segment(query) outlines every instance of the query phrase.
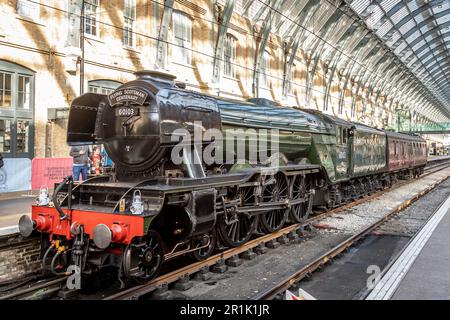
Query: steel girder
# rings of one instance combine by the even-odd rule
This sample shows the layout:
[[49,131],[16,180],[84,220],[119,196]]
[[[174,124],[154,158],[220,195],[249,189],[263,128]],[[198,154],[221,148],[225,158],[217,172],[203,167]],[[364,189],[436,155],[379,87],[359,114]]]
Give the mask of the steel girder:
[[[290,80],[291,73],[292,67],[294,63],[297,52],[306,29],[299,23],[290,37],[291,38],[287,50],[287,56],[285,59],[284,71],[283,92],[287,92],[287,85]],[[307,21],[310,19],[313,14],[313,8],[319,4],[313,1],[304,1],[301,9],[296,18],[300,20]],[[288,37],[289,35],[288,33],[283,36]]]
[[[324,110],[328,110],[329,99],[330,97],[331,87],[333,82],[334,76],[338,68],[338,65],[343,53],[343,50],[340,50],[336,47],[331,54],[330,63],[332,65],[331,70],[327,84],[326,84],[324,100]],[[349,33],[345,33],[353,26],[356,30],[356,25],[348,23],[341,29],[340,29],[342,33],[338,33],[338,36],[334,38],[336,45],[340,41],[342,45],[341,48],[345,46],[351,38]],[[343,24],[347,22],[346,20],[343,20]],[[338,109],[338,113],[342,112]]]
[[212,82],[214,86],[220,87],[220,82],[222,62],[223,57],[224,53],[224,44],[233,10],[234,6],[235,0],[227,0],[221,14],[218,18],[219,23],[218,26],[218,31],[217,42],[214,54],[213,63],[213,69]]
[[[390,57],[381,63],[382,57],[375,57],[377,50],[370,48],[361,48],[360,44],[363,40],[367,43],[366,37],[374,39],[373,35],[367,36],[366,31],[362,29],[359,36],[348,37],[344,47],[341,51],[338,47],[342,42],[336,45],[329,45],[334,39],[328,36],[324,37],[307,35],[305,29],[310,25],[313,18],[318,16],[323,18],[317,25],[316,34],[327,33],[330,27],[339,25],[337,19],[333,23],[331,19],[344,15],[340,10],[327,15],[317,14],[322,9],[316,6],[318,1],[309,0],[295,1],[285,1],[281,3],[274,0],[270,0],[261,6],[254,17],[263,21],[261,41],[255,59],[254,79],[253,85],[258,96],[259,81],[258,83],[260,65],[265,45],[264,41],[266,28],[280,32],[284,29],[283,38],[287,43],[283,68],[283,94],[287,95],[287,88],[290,81],[291,72],[298,48],[301,44],[306,50],[312,52],[307,62],[306,97],[306,103],[310,102],[314,80],[320,60],[325,61],[326,71],[324,74],[324,109],[328,109],[331,88],[336,75],[338,73],[340,86],[344,83],[339,98],[339,108],[342,108],[346,89],[351,78],[357,81],[356,93],[352,90],[353,105],[360,88],[368,88],[364,100],[364,110],[369,100],[376,105],[380,104],[392,106],[395,96],[397,100],[405,95],[409,97],[409,93],[418,88],[417,86],[407,86],[408,90],[398,84],[403,82],[410,81],[414,82],[427,73],[417,74],[409,80],[396,81],[405,74],[403,70],[391,70],[391,67],[396,65]],[[274,7],[283,8],[282,12],[286,12],[296,10],[290,19],[274,19],[272,11]],[[292,28],[283,28],[293,16],[302,18],[294,21],[303,21]],[[420,60],[407,58],[407,65],[416,69]],[[433,98],[434,103],[441,105],[444,98],[441,94],[438,99]],[[244,3],[244,9],[248,10],[252,2],[248,1]],[[346,59],[342,56],[346,50],[350,58]],[[414,94],[414,104],[418,101],[417,94]],[[446,76],[433,72],[440,77],[445,78]],[[342,41],[338,35],[336,42]],[[366,58],[371,52],[372,58]],[[381,96],[384,96],[383,101],[379,100]],[[440,74],[446,74],[444,69]],[[425,94],[422,89],[419,94]],[[441,53],[437,58],[441,58]],[[365,60],[370,60],[367,64]]]
[[[301,32],[299,33],[298,38],[295,39],[296,43],[292,53],[295,55],[290,58],[294,58],[294,59],[289,60],[286,77],[288,80],[290,77],[292,67],[295,57],[296,52],[301,44],[306,42],[307,39],[314,36],[307,28],[314,19],[315,14],[319,10],[320,6],[319,1],[309,1],[307,5],[304,7],[302,12],[305,11],[304,24]],[[305,106],[310,107],[310,97],[311,79],[312,79],[319,61],[320,57],[318,54],[312,54],[310,58],[306,62],[306,68],[307,66],[306,75],[305,102]],[[306,49],[303,45],[303,52],[307,55]]]
[[173,8],[174,0],[164,0],[164,6],[163,13],[160,26],[159,31],[156,47],[155,69],[165,69],[166,60],[167,56],[167,49],[168,31],[170,27],[170,24],[173,12]]
[[[316,73],[318,62],[323,56],[323,53],[326,46],[325,41],[318,38],[316,42],[315,42],[311,51],[314,52],[315,57],[314,58],[314,63],[313,67],[310,71],[308,80],[306,86],[306,105],[310,104],[313,85],[314,81],[314,77]],[[329,15],[327,20],[322,23],[319,27],[318,33],[319,31],[320,33],[323,27],[325,31],[322,36],[325,40],[329,36],[338,20],[336,19],[331,19],[334,15],[335,11]],[[328,99],[324,90],[324,100]],[[325,71],[323,77],[326,82],[326,74]]]
[[[352,98],[351,108],[352,110],[356,110],[356,101],[359,96],[359,91],[362,87],[363,91],[369,81],[370,78],[374,75],[376,71],[372,73],[366,72],[368,71],[367,67],[362,73],[361,78],[359,79],[357,87],[355,92]],[[363,102],[363,116],[365,113],[365,105]],[[370,62],[367,64],[370,65]]]
[[[417,6],[414,1],[405,1],[394,3],[379,0],[370,2],[368,1],[357,0],[349,1],[350,7],[355,10],[358,15],[367,22],[368,27],[374,29],[376,35],[385,40],[392,49],[400,56],[404,48],[408,48],[410,53],[403,54],[402,61],[410,68],[411,72],[416,73],[417,80],[427,73],[429,78],[435,80],[433,84],[431,81],[424,82],[435,97],[432,101],[448,116],[450,116],[450,112],[444,105],[446,100],[450,101],[450,95],[449,90],[441,90],[445,87],[443,83],[435,83],[444,79],[448,79],[448,68],[442,68],[442,63],[448,60],[448,45],[439,45],[445,49],[445,53],[440,53],[439,58],[445,55],[447,59],[438,59],[437,51],[432,49],[433,45],[429,42],[438,43],[445,40],[441,26],[450,23],[443,18],[450,15],[450,4],[445,2],[444,9],[437,9],[434,5],[433,1],[427,2],[422,6]],[[428,49],[426,55],[420,55],[421,51],[424,51]],[[402,17],[396,13],[402,14],[403,20],[394,20]],[[420,12],[429,12],[429,17]],[[373,4],[372,9],[368,9],[369,5]],[[401,9],[405,12],[400,13]],[[440,69],[437,74],[438,67]],[[433,88],[440,88],[439,90]]]
[[370,40],[369,35],[368,37],[366,32],[363,37],[358,39],[353,50],[357,50],[356,51],[354,51],[354,61],[348,60],[352,62],[349,67],[348,65],[347,68],[348,70],[345,76],[344,84],[339,96],[339,102],[338,109],[341,110],[343,109],[344,100],[345,96],[345,91],[347,90],[347,86],[351,76],[354,66],[355,68],[356,62],[356,58],[359,54],[359,53],[365,45]]
[[[387,60],[388,59],[382,60],[383,56],[379,51],[377,54],[379,56],[375,58],[373,62],[374,68],[371,75],[368,79],[366,84],[364,86],[367,84],[367,91],[365,100],[371,100],[373,92],[376,87],[376,85],[381,79],[378,75],[379,70],[381,70]],[[375,99],[375,104],[377,104],[377,102],[378,98],[381,93],[379,90]],[[367,103],[364,103],[363,108],[363,115],[365,112]]]
[[259,80],[261,69],[261,61],[263,58],[269,36],[272,28],[272,24],[277,22],[277,20],[281,17],[273,12],[278,10],[279,8],[286,0],[269,0],[269,5],[267,6],[263,5],[254,17],[253,22],[254,26],[266,10],[268,12],[263,20],[263,25],[260,33],[261,37],[257,51],[254,64],[253,81],[253,91],[256,97],[259,97]]

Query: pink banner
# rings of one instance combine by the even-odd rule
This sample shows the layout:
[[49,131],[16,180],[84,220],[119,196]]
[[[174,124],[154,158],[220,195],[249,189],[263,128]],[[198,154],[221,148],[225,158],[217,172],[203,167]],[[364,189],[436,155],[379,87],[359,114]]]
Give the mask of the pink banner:
[[31,186],[33,190],[37,190],[44,186],[50,188],[54,188],[54,183],[61,182],[67,175],[72,175],[73,159],[72,157],[66,157],[62,158],[35,158],[32,160],[31,177]]

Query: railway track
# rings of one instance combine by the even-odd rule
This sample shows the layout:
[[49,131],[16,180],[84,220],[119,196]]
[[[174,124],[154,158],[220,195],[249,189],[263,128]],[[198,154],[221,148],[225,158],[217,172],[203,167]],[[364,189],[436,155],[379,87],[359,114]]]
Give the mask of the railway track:
[[[251,250],[257,250],[274,241],[286,242],[286,240],[295,241],[304,227],[312,224],[324,218],[358,205],[407,184],[411,180],[407,180],[398,183],[390,189],[386,189],[328,211],[316,215],[302,223],[288,226],[275,233],[265,235],[252,240],[237,248],[230,249],[210,257],[204,261],[195,263],[161,276],[147,283],[121,291],[115,294],[106,297],[104,300],[135,300],[147,295],[160,288],[168,287],[166,286],[177,281],[185,281],[192,275],[201,272],[206,272],[210,267],[218,264],[223,265],[226,260],[235,258],[242,254]],[[276,295],[318,268],[325,264],[331,259],[342,252],[383,223],[387,219],[391,216],[401,211],[415,201],[436,187],[444,180],[437,182],[414,198],[404,202],[393,210],[387,215],[361,232],[348,239],[329,251],[294,274],[289,276],[281,283],[273,287],[254,297],[254,299],[267,299]],[[427,166],[424,173],[421,177],[425,177],[441,170],[449,166],[450,160],[444,162]]]
[[284,279],[260,292],[252,297],[252,300],[268,300],[273,299],[282,294],[303,279],[332,261],[337,256],[345,252],[346,250],[378,228],[387,221],[402,211],[407,207],[434,189],[438,185],[449,178],[445,177],[432,185],[411,199],[404,202],[379,219],[375,222],[368,226],[358,233],[343,241],[334,247],[292,274],[286,276]]
[[[103,300],[123,300],[138,299],[178,281],[186,281],[191,275],[205,273],[211,267],[217,265],[224,265],[226,261],[234,259],[247,252],[262,250],[271,243],[275,242],[298,241],[303,228],[327,217],[358,205],[407,184],[410,180],[397,182],[392,188],[380,191],[333,209],[315,215],[302,223],[290,225],[274,233],[261,236],[237,248],[229,249],[212,256],[205,260],[188,265],[163,275],[147,283],[132,287],[106,296]],[[369,233],[391,215],[400,211],[413,202],[409,200],[394,210],[386,217],[334,248],[293,275],[287,278],[284,283],[269,289],[254,298],[259,299],[266,299],[277,294],[280,290],[300,280],[305,276],[325,264],[335,256]],[[39,299],[54,295],[63,288],[66,277],[52,278],[48,280],[38,278],[32,279],[36,275],[31,275],[29,279],[16,280],[25,283],[14,290],[5,294],[0,293],[0,300],[21,299]],[[424,173],[421,177],[425,177],[441,170],[449,165],[450,158],[443,162],[435,163],[427,166]],[[10,250],[14,247],[23,246],[24,242],[13,243],[0,245],[0,250]],[[418,195],[416,200],[426,193]],[[431,187],[433,188],[442,181],[440,181]]]
[[60,291],[63,287],[67,278],[67,277],[54,277],[49,280],[39,280],[33,283],[22,286],[18,289],[0,296],[0,301],[3,300],[41,300],[54,295]]

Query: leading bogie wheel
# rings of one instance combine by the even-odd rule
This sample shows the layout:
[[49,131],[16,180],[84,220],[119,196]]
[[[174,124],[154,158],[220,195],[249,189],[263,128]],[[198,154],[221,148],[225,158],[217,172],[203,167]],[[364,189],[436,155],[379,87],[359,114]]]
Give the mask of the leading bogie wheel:
[[123,264],[123,268],[125,276],[130,279],[133,279],[139,282],[146,282],[156,277],[164,260],[164,252],[161,238],[158,232],[150,230],[145,237],[140,237],[133,239],[132,243],[128,245],[124,252]]
[[190,252],[190,256],[194,259],[198,261],[201,261],[206,259],[211,255],[215,248],[216,244],[216,233],[217,232],[213,231],[209,233],[202,236],[193,238],[191,241],[191,249],[199,248],[198,250],[192,251]]

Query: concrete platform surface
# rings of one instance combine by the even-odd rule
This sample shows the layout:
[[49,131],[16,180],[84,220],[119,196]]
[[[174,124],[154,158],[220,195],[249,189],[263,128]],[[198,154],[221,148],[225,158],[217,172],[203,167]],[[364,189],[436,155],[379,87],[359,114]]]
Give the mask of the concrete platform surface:
[[435,229],[408,272],[405,276],[391,299],[395,300],[404,299],[429,299],[450,300],[450,218],[450,209],[447,209],[446,213]]
[[370,294],[366,299],[373,300],[450,300],[450,212],[450,196],[447,199],[412,240],[386,272]]
[[1,233],[1,228],[10,227],[16,226],[21,216],[25,214],[31,214],[31,206],[35,201],[35,197],[21,197],[21,198],[5,200],[0,200],[0,235]]
[[428,157],[428,161],[431,162],[443,160],[450,159],[450,155],[442,155],[438,156],[430,155]]

